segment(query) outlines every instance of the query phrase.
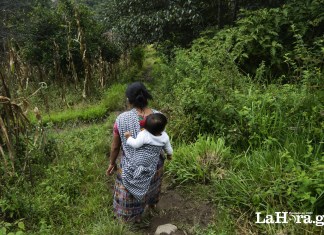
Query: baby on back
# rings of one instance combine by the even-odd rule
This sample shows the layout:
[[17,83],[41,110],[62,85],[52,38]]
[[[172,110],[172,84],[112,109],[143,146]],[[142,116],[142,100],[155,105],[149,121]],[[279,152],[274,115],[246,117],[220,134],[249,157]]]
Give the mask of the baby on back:
[[[145,145],[149,145],[162,147],[167,154],[168,159],[171,159],[173,151],[170,141],[169,137],[165,131],[165,127],[167,123],[167,118],[163,114],[159,113],[154,113],[147,116],[144,127],[145,129],[138,134],[136,140],[132,137],[130,132],[125,132],[124,135],[127,140],[127,145],[137,149]],[[159,152],[155,153],[159,156]]]
[[122,174],[123,182],[126,188],[132,193],[134,197],[140,200],[144,197],[148,190],[151,181],[156,171],[156,168],[158,164],[162,149],[167,153],[167,158],[171,159],[173,151],[170,142],[169,137],[164,130],[167,123],[167,119],[162,113],[154,113],[147,116],[144,127],[145,129],[138,134],[136,139],[132,138],[130,132],[125,132],[124,135],[127,139],[126,144],[134,148],[137,152],[131,160],[132,162],[129,167],[124,167]]

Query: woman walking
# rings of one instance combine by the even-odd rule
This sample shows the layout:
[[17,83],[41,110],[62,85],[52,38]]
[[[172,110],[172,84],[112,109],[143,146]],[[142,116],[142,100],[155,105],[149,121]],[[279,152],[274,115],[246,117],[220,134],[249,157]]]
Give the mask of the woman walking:
[[[127,140],[124,134],[128,131],[135,139],[145,124],[145,118],[152,113],[157,113],[159,112],[148,107],[148,100],[152,99],[152,97],[143,84],[139,82],[135,82],[127,86],[126,95],[129,105],[131,106],[131,110],[124,112],[118,116],[114,125],[113,138],[110,156],[110,163],[106,172],[107,175],[112,175],[115,170],[117,170],[117,175],[115,183],[113,205],[115,216],[123,219],[126,221],[133,220],[139,223],[142,212],[143,213],[146,206],[153,208],[155,207],[159,200],[163,173],[163,168],[164,160],[162,154],[159,158],[148,189],[144,197],[140,199],[134,197],[132,193],[125,187],[125,183],[127,180],[123,171],[127,171],[137,164],[133,159],[137,159],[141,153],[131,146],[126,144]],[[122,148],[122,153],[120,167],[117,168],[116,160],[118,156],[121,146]]]

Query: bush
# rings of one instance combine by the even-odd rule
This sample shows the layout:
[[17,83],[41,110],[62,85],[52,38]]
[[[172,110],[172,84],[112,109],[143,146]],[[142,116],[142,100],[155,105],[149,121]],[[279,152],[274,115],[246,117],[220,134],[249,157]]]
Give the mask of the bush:
[[171,178],[173,182],[177,184],[192,183],[208,183],[214,177],[222,177],[222,169],[226,160],[229,156],[230,151],[228,147],[225,147],[225,143],[223,139],[219,139],[215,140],[212,137],[200,136],[196,142],[190,145],[183,144],[176,148],[172,161],[167,165],[167,169],[166,174]]
[[141,69],[143,66],[144,59],[145,53],[144,48],[140,46],[138,46],[133,49],[132,50],[130,54],[130,60],[131,64],[136,64],[139,69]]
[[[248,76],[243,76],[233,62],[234,58],[222,49],[214,53],[213,41],[202,38],[196,41],[190,50],[179,50],[175,60],[170,66],[164,65],[159,66],[160,72],[157,76],[161,77],[158,82],[162,84],[162,87],[156,96],[160,97],[159,104],[170,116],[170,122],[168,129],[175,139],[190,140],[196,138],[199,133],[206,133],[225,138],[227,142],[236,148],[244,149],[251,145],[258,145],[270,137],[277,138],[282,144],[289,135],[298,133],[307,135],[309,139],[314,139],[317,144],[321,139],[320,128],[321,112],[323,105],[321,101],[322,96],[320,91],[307,83],[302,83],[298,85],[288,84],[283,85],[277,84],[266,85],[255,82]],[[258,77],[263,77],[261,66],[258,72]]]
[[[284,148],[276,148],[270,147],[268,143],[261,149],[250,151],[243,155],[238,155],[231,159],[230,163],[231,167],[226,170],[225,177],[221,180],[214,180],[213,182],[216,189],[217,198],[227,204],[238,207],[246,211],[251,211],[249,216],[253,217],[255,211],[262,211],[272,213],[275,211],[311,211],[315,213],[323,209],[323,200],[321,196],[324,190],[323,178],[321,176],[324,162],[322,160],[318,151],[321,147],[314,149],[309,144],[305,146],[302,142],[294,142],[291,138],[290,149]],[[298,148],[298,144],[303,146],[303,151],[296,155],[294,152]]]
[[[182,143],[175,151],[174,158],[167,166],[167,173],[177,184],[188,183],[211,183],[215,189],[215,194],[211,196],[216,203],[222,204],[231,209],[234,216],[241,217],[243,212],[249,221],[255,220],[255,211],[261,211],[271,215],[274,211],[310,211],[317,213],[323,210],[324,200],[323,160],[321,154],[323,150],[323,93],[320,88],[323,81],[321,62],[319,62],[320,50],[315,50],[311,43],[319,45],[318,38],[311,38],[299,31],[303,26],[298,23],[297,31],[290,30],[289,35],[294,40],[286,42],[282,35],[275,33],[277,25],[280,32],[282,24],[291,27],[292,22],[282,22],[283,18],[288,17],[284,12],[288,6],[292,10],[293,6],[289,5],[279,9],[265,9],[247,14],[247,18],[242,18],[236,27],[216,32],[213,38],[207,35],[196,40],[190,49],[175,50],[175,59],[167,64],[160,64],[154,71],[159,78],[156,83],[160,88],[156,93],[158,108],[169,115],[168,132],[174,141]],[[200,159],[209,149],[213,149],[212,144],[202,146],[201,134],[224,140],[231,149],[232,158],[223,158],[216,166],[204,165]],[[271,76],[271,70],[284,63],[292,70],[288,71],[283,68],[277,70],[279,76]],[[260,229],[270,234],[278,232],[278,228],[270,228],[265,226]],[[250,66],[253,76],[246,74],[241,69],[245,66]],[[261,27],[264,20],[271,26],[258,31],[256,26]],[[263,58],[259,61],[251,59],[256,56]],[[318,34],[318,29],[315,25],[314,33]],[[313,27],[308,24],[306,32]],[[317,2],[313,1],[306,8]],[[256,27],[246,27],[252,24]]]

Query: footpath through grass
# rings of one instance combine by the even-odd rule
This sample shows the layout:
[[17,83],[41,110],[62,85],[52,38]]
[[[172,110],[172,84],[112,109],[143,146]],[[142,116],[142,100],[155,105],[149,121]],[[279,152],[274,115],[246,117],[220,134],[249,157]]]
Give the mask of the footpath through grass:
[[67,128],[62,131],[58,132],[51,131],[50,136],[57,141],[58,151],[59,155],[46,171],[43,180],[35,187],[32,200],[30,201],[32,210],[31,212],[37,215],[36,219],[41,223],[40,230],[33,234],[117,234],[115,235],[132,234],[127,226],[113,219],[112,200],[112,194],[111,189],[113,185],[113,178],[106,177],[105,172],[107,164],[107,155],[109,152],[113,122],[116,116],[112,115],[103,124],[94,124],[87,126],[82,126],[75,128]]

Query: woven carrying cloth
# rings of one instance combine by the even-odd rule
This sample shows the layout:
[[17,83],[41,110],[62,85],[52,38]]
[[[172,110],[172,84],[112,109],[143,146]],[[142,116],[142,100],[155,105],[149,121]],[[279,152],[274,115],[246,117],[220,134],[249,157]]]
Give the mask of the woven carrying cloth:
[[[157,146],[145,144],[141,147],[136,149],[131,147],[126,144],[127,139],[125,138],[124,133],[127,131],[131,132],[132,135],[135,139],[140,131],[140,127],[137,113],[135,108],[131,110],[123,113],[118,116],[116,121],[122,143],[124,155],[121,162],[122,166],[122,181],[127,190],[137,199],[140,200],[145,196],[149,188],[151,180],[155,173],[159,158],[163,146]],[[155,110],[152,112],[156,112]]]
[[114,192],[114,197],[113,204],[114,212],[117,217],[127,221],[143,213],[147,204],[152,206],[157,204],[159,200],[160,196],[162,179],[163,175],[163,165],[164,163],[161,157],[157,166],[156,172],[151,181],[149,189],[145,197],[141,200],[136,199],[124,186],[122,180],[122,168],[118,168],[117,175],[115,183]]

